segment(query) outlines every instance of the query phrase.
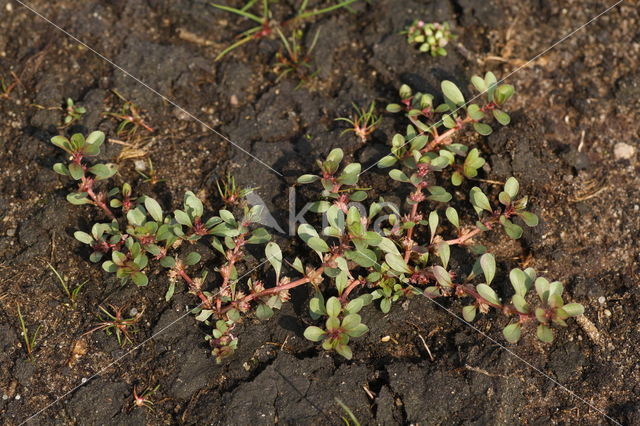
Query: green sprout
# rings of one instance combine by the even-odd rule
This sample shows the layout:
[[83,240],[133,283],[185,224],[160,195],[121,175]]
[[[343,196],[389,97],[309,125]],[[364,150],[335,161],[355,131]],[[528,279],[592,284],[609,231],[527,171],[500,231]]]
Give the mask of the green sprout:
[[119,136],[125,135],[129,137],[133,136],[139,128],[143,128],[148,132],[153,133],[154,129],[148,125],[142,116],[139,107],[135,104],[128,100],[115,90],[112,90],[115,96],[119,98],[123,102],[122,106],[118,112],[112,112],[106,111],[102,115],[112,117],[120,121],[116,129],[116,134]]
[[137,173],[143,177],[143,182],[148,183],[151,185],[155,185],[166,180],[158,178],[151,159],[149,158],[147,161],[147,169],[145,173],[141,171],[137,170]]
[[313,66],[310,56],[316,44],[320,32],[317,31],[308,49],[305,49],[301,43],[304,33],[300,30],[295,30],[288,41],[279,28],[277,32],[283,45],[284,49],[281,48],[276,55],[276,63],[273,70],[278,74],[277,81],[292,73],[300,82],[297,87],[309,82],[317,73],[312,71]]
[[382,117],[375,113],[375,102],[371,102],[368,108],[363,107],[361,108],[354,103],[353,108],[355,112],[351,118],[341,117],[336,119],[336,121],[343,121],[351,125],[351,127],[344,130],[341,135],[349,132],[353,132],[359,138],[362,143],[366,143],[375,130],[379,127]]
[[138,388],[134,387],[133,394],[133,407],[143,408],[143,407],[153,411],[154,402],[150,400],[150,396],[152,395],[159,389],[160,385],[159,384],[153,388],[149,387],[145,388],[139,396],[137,393],[137,389]]
[[119,345],[122,347],[128,343],[132,343],[131,334],[138,332],[135,326],[142,316],[144,312],[144,310],[135,314],[133,317],[128,318],[124,318],[122,312],[125,308],[121,307],[116,307],[112,305],[108,305],[112,312],[100,305],[99,308],[106,317],[106,318],[99,314],[98,316],[101,322],[97,324],[94,328],[83,334],[83,336],[88,335],[100,330],[104,330],[107,335],[115,334]]
[[26,326],[24,318],[21,312],[20,306],[18,303],[17,307],[18,315],[20,323],[21,333],[27,355],[30,361],[34,361],[33,352],[37,345],[37,339],[39,332],[41,328],[41,324],[37,327],[35,332],[30,336],[28,328]]
[[446,56],[447,54],[445,47],[449,42],[458,37],[451,33],[448,22],[442,23],[435,22],[431,23],[426,23],[421,20],[415,20],[402,34],[407,34],[407,42],[411,45],[419,45],[419,52],[429,52],[433,57],[440,56]]
[[71,98],[67,98],[66,103],[65,111],[66,115],[64,119],[64,126],[66,127],[81,119],[82,117],[87,111],[85,107],[78,106],[74,104],[74,102]]
[[[347,7],[358,0],[346,0],[325,8],[313,10],[307,10],[308,0],[303,0],[294,17],[284,21],[280,21],[274,18],[269,6],[269,0],[250,0],[241,8],[236,8],[216,3],[209,2],[210,5],[218,9],[234,14],[252,21],[256,25],[244,31],[237,36],[237,40],[227,47],[220,53],[216,56],[216,61],[220,60],[227,54],[237,48],[249,42],[272,36],[283,29],[293,27],[298,23],[306,19]],[[252,7],[259,3],[260,5],[260,15],[256,14],[249,11]]]
[[88,279],[72,288],[67,281],[49,262],[46,262],[49,267],[53,272],[61,286],[65,294],[69,300],[70,304],[71,305],[67,304],[67,306],[76,307],[79,293],[83,286],[90,281]]
[[219,194],[223,202],[228,205],[236,205],[242,202],[242,200],[258,188],[243,188],[237,185],[234,176],[228,173],[225,178],[217,179],[216,184]]

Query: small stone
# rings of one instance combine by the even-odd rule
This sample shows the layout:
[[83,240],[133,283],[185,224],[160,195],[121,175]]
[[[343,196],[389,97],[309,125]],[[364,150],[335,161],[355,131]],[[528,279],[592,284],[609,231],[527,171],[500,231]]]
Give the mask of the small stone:
[[604,311],[605,316],[610,317],[612,314],[610,310],[606,309]]
[[15,397],[15,400],[19,400],[21,399],[21,395],[19,394],[18,393]]
[[635,152],[635,148],[627,143],[621,142],[614,145],[614,155],[616,160],[620,160],[624,159],[629,160],[634,156]]
[[11,228],[6,231],[6,235],[9,237],[14,237],[16,234],[17,229],[15,228]]
[[238,106],[239,102],[238,97],[234,94],[230,96],[230,104],[233,106]]
[[598,301],[600,304],[604,304],[606,302],[606,298],[604,296],[600,296],[598,299]]
[[636,212],[640,211],[640,205],[636,204],[633,206],[633,210]]
[[129,314],[132,317],[138,314],[138,310],[134,307],[130,309]]
[[7,3],[6,6],[6,8],[7,12],[11,12],[13,11],[13,7],[11,3]]
[[145,171],[146,169],[146,164],[144,160],[139,159],[134,161],[135,170],[140,171]]

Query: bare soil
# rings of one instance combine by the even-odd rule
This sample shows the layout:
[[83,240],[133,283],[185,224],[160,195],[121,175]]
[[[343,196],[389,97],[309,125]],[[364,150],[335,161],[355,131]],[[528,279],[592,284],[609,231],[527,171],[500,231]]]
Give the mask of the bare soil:
[[[307,35],[321,30],[314,56],[319,72],[314,86],[296,89],[295,79],[276,80],[271,65],[279,44],[274,39],[249,44],[215,63],[215,55],[249,23],[194,0],[122,1],[32,0],[32,7],[283,174],[281,178],[13,0],[0,0],[0,76],[10,85],[13,71],[20,81],[0,102],[0,341],[0,411],[4,424],[18,424],[63,397],[31,420],[32,424],[341,424],[344,413],[333,398],[340,398],[363,424],[612,424],[640,425],[640,294],[638,263],[640,256],[639,142],[640,138],[640,15],[637,1],[627,0],[532,62],[527,61],[605,9],[609,4],[600,1],[438,0],[375,0],[309,21]],[[64,198],[73,185],[50,169],[65,156],[48,142],[63,121],[62,104],[70,96],[89,111],[69,132],[102,129],[113,139],[117,123],[101,113],[118,105],[112,89],[139,105],[156,133],[139,132],[132,147],[108,142],[101,159],[118,162],[122,173],[117,182],[130,181],[137,192],[153,195],[167,207],[178,208],[186,189],[205,197],[209,211],[220,207],[214,181],[231,170],[243,185],[254,186],[280,222],[287,218],[288,190],[298,175],[314,171],[314,160],[338,146],[368,167],[384,153],[391,136],[405,126],[399,117],[385,115],[382,127],[366,145],[341,132],[344,127],[333,119],[349,114],[351,103],[392,102],[401,83],[436,94],[441,79],[450,79],[465,87],[470,76],[490,70],[516,87],[511,124],[485,139],[468,135],[489,160],[483,178],[499,180],[516,175],[542,222],[516,243],[496,234],[485,241],[498,257],[501,271],[524,264],[566,284],[567,297],[586,306],[585,318],[560,331],[554,344],[545,346],[530,336],[505,351],[500,331],[505,319],[494,313],[479,319],[472,329],[424,297],[396,305],[387,316],[372,308],[364,314],[371,333],[355,341],[352,362],[323,352],[301,335],[307,323],[307,289],[295,291],[292,302],[268,322],[247,321],[240,333],[240,349],[229,361],[217,366],[203,338],[206,332],[184,309],[195,301],[182,288],[170,303],[163,301],[168,279],[156,269],[147,288],[123,285],[88,259],[89,252],[72,236],[75,229],[87,230],[98,214],[90,208],[69,205]],[[134,345],[160,333],[133,352],[102,332],[81,337],[96,321],[98,306],[109,303],[145,311]],[[446,57],[435,59],[408,46],[399,32],[417,17],[432,21],[449,21],[459,36]],[[64,306],[65,298],[46,262],[50,262],[74,284],[88,279],[75,309]],[[18,303],[31,330],[42,326],[33,361],[28,360],[19,334]],[[134,160],[150,157],[164,182],[152,187],[134,173]],[[158,385],[153,411],[132,407],[132,389]],[[363,177],[375,195],[395,196],[384,172],[373,170]],[[613,155],[616,143],[628,144],[637,151],[626,160]],[[294,12],[293,0],[281,0],[274,10],[285,16]],[[292,259],[300,245],[284,236],[278,238]],[[199,247],[210,270],[218,260],[210,248]],[[460,312],[460,301],[442,301],[453,312]],[[496,279],[501,291],[509,290],[504,273]],[[307,189],[298,195],[300,204],[313,195]],[[463,198],[469,188],[464,185],[456,195]]]

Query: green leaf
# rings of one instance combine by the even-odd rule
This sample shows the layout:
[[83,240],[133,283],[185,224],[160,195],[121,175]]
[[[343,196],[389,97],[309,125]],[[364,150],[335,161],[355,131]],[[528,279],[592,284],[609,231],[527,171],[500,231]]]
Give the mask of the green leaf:
[[476,89],[480,92],[484,92],[486,91],[487,87],[483,78],[479,76],[475,75],[471,78],[471,82]]
[[159,222],[163,222],[163,212],[161,207],[157,201],[149,197],[145,197],[144,205],[146,209],[155,221]]
[[[194,218],[203,216],[203,205],[201,201],[194,193],[190,191],[186,191],[185,193],[184,206],[186,211],[191,214]],[[233,223],[235,225],[235,219]],[[222,213],[220,216],[222,217]]]
[[498,86],[494,94],[494,98],[497,104],[501,105],[505,103],[513,95],[515,90],[513,86],[508,84],[503,84]]
[[161,266],[165,267],[166,268],[173,268],[176,264],[175,258],[171,256],[166,256],[162,258],[161,257],[160,262]]
[[304,336],[307,340],[311,340],[313,342],[319,342],[323,338],[325,333],[324,330],[319,327],[313,326],[314,325],[307,327],[304,331]]
[[297,231],[300,238],[306,243],[310,238],[319,236],[316,230],[310,225],[306,223],[299,226]]
[[368,249],[360,249],[362,250],[350,251],[345,251],[345,257],[350,260],[356,263],[360,266],[367,268],[372,266],[376,264],[377,260],[376,256],[374,252]]
[[82,192],[78,193],[69,193],[66,198],[68,202],[74,205],[78,205],[89,204],[92,202],[87,197],[87,193],[85,192]]
[[510,281],[514,289],[516,294],[524,297],[528,291],[528,287],[526,283],[527,281],[527,277],[521,269],[516,268],[511,270],[509,275]]
[[509,124],[510,122],[510,116],[506,113],[498,109],[494,109],[492,112],[495,118],[501,125],[505,126]]
[[269,242],[265,248],[265,254],[268,260],[274,269],[276,276],[276,282],[279,282],[279,277],[281,270],[283,258],[281,249],[280,249],[279,245],[274,242]]
[[520,324],[516,322],[517,323],[512,323],[506,326],[503,330],[503,334],[506,340],[511,343],[517,343],[521,336],[521,328]]
[[500,300],[495,292],[492,288],[485,284],[478,284],[476,287],[477,292],[479,293],[482,298],[491,303],[496,305],[500,305]]
[[105,139],[105,134],[101,131],[92,131],[88,136],[86,140],[86,144],[90,145],[94,145],[101,146]]
[[341,162],[343,158],[343,150],[340,148],[335,148],[329,153],[326,159],[328,161],[333,162],[337,164]]
[[388,104],[386,107],[386,111],[392,113],[397,113],[401,111],[402,109],[401,105],[397,104]]
[[452,102],[457,105],[463,105],[465,102],[464,96],[457,86],[452,82],[447,80],[443,80],[441,84],[441,88],[444,95],[447,98]]
[[513,239],[518,239],[523,235],[523,230],[520,226],[515,224],[503,216],[500,217],[500,222],[503,226],[508,236]]
[[542,277],[538,277],[535,281],[535,288],[538,295],[541,300],[545,303],[547,302],[549,294],[550,294],[549,289],[550,291],[550,284],[548,280]]
[[509,177],[505,183],[504,187],[504,191],[513,199],[516,197],[519,191],[519,184],[516,178],[512,177]]
[[467,113],[472,120],[478,121],[484,118],[485,116],[484,112],[483,112],[477,104],[471,104],[467,109]]
[[68,176],[70,175],[69,169],[62,163],[56,163],[55,165],[54,163],[53,169],[55,172],[61,175]]
[[81,179],[84,174],[82,167],[80,164],[76,163],[71,163],[68,169],[71,176],[74,180],[78,180]]
[[397,255],[401,255],[395,243],[390,239],[386,237],[382,237],[382,238],[378,246],[383,252]]
[[409,182],[409,178],[407,177],[405,173],[398,169],[394,169],[389,172],[389,176],[393,179],[397,181],[404,182]]
[[550,343],[553,341],[554,337],[553,331],[547,326],[543,324],[539,324],[537,328],[537,335],[538,339],[546,343]]
[[562,308],[568,316],[573,317],[581,315],[584,313],[584,309],[583,305],[576,303],[569,303],[565,305]]
[[491,134],[493,130],[492,129],[489,125],[482,123],[473,123],[474,130],[481,135],[486,136],[490,135]]
[[455,127],[456,127],[456,123],[454,119],[449,115],[448,114],[444,114],[442,117],[442,122],[446,128],[451,129]]
[[262,244],[271,240],[271,236],[265,228],[257,228],[251,233],[251,237],[247,239],[247,243],[250,244]]
[[459,217],[457,212],[455,208],[451,207],[447,207],[446,211],[445,213],[448,220],[454,227],[459,228]]
[[[261,320],[265,320],[271,318],[274,314],[274,313],[273,309],[265,304],[260,304],[256,309],[256,317]],[[305,334],[304,334],[306,338],[313,341],[317,341],[321,339],[318,338],[318,340],[313,340],[308,337],[307,336],[307,332],[305,329]],[[322,334],[325,334],[323,330],[317,327],[314,327],[319,330],[320,330]]]
[[340,314],[342,310],[342,306],[340,300],[336,297],[332,297],[327,300],[326,305],[326,311],[328,316],[331,317],[336,317]]
[[103,270],[107,271],[105,272],[113,273],[117,271],[118,269],[117,265],[113,264],[115,263],[111,261],[104,261],[102,265]]
[[196,264],[201,260],[201,256],[199,253],[195,252],[191,252],[185,257],[184,262],[186,265],[191,266]]
[[312,183],[320,179],[320,177],[316,175],[308,174],[306,174],[301,176],[297,178],[297,183],[302,184],[307,184]]
[[452,198],[451,194],[442,187],[438,186],[428,186],[427,189],[431,195],[427,197],[428,200],[445,203],[449,202]]
[[51,138],[51,142],[55,145],[69,153],[71,153],[73,150],[68,139],[62,136],[58,135]]
[[446,267],[447,269],[450,256],[450,248],[449,244],[445,241],[441,241],[437,246],[437,251],[438,255],[440,258],[445,269]]
[[451,287],[453,286],[450,274],[446,269],[438,265],[434,265],[432,268],[433,273],[438,283],[439,284],[444,287]]
[[470,191],[470,200],[473,206],[486,211],[492,212],[491,206],[487,197],[482,191],[479,187],[473,187]]
[[174,294],[175,290],[175,281],[171,281],[165,295],[165,301],[168,302],[171,300]]
[[356,326],[346,331],[349,336],[355,338],[359,337],[363,335],[369,331],[368,327],[364,324],[361,323]]
[[536,227],[539,223],[539,221],[538,216],[530,212],[522,211],[517,213],[523,220],[527,226],[532,227]]
[[148,284],[148,278],[144,273],[140,272],[134,272],[136,273],[132,274],[131,278],[134,283],[135,284],[140,287],[145,286]]
[[403,273],[410,273],[411,271],[401,255],[392,253],[387,253],[385,256],[385,260],[386,262],[392,270]]
[[381,168],[385,168],[393,166],[397,161],[396,157],[392,155],[388,155],[380,159],[377,163],[377,167]]
[[529,306],[523,296],[518,294],[514,294],[512,298],[512,302],[517,311],[525,314],[529,313],[530,309]]
[[486,282],[486,284],[490,284],[495,276],[496,269],[496,265],[494,256],[490,253],[486,253],[481,256],[480,260],[480,264],[484,274]]
[[352,352],[349,346],[345,344],[340,344],[335,347],[336,352],[348,360],[352,360]]
[[468,322],[472,322],[475,318],[477,311],[477,309],[475,305],[471,305],[463,307],[462,312],[464,320]]
[[191,219],[188,214],[181,210],[175,210],[174,212],[174,216],[177,222],[182,225],[186,226],[190,228],[194,226],[193,225],[191,221]]
[[325,241],[318,237],[310,237],[306,242],[309,247],[316,251],[324,253],[329,251],[329,247]]
[[113,176],[117,171],[117,166],[114,164],[108,163],[110,164],[96,164],[87,170],[96,176],[96,180],[102,180],[107,179]]
[[92,244],[94,240],[92,236],[84,232],[80,231],[76,231],[75,233],[74,231],[74,237],[79,241],[85,244],[91,245]]

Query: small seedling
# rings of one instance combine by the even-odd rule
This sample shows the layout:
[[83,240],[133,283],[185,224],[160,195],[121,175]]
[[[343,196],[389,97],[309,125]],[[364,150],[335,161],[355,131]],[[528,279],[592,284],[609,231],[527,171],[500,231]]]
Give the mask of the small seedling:
[[77,299],[80,291],[85,284],[89,281],[88,279],[72,288],[69,285],[64,277],[48,262],[46,262],[49,267],[53,272],[61,286],[66,296],[68,297],[70,304],[65,305],[75,308],[77,304]]
[[348,418],[343,416],[341,417],[345,425],[346,426],[360,426],[360,423],[355,416],[350,408],[343,402],[339,399],[338,398],[334,398],[337,403],[342,409],[346,414]]
[[312,61],[310,56],[316,44],[320,32],[317,31],[309,47],[305,49],[302,44],[303,32],[296,29],[288,40],[278,28],[277,32],[284,48],[281,48],[276,55],[276,63],[273,70],[278,74],[277,81],[288,75],[294,75],[300,82],[297,87],[307,83],[318,73],[313,71]]
[[137,170],[137,173],[143,177],[143,182],[148,183],[151,185],[155,185],[166,180],[158,178],[151,159],[149,158],[147,161],[147,169],[145,173],[141,171]]
[[446,56],[447,54],[445,47],[449,42],[458,36],[451,33],[448,22],[442,23],[435,22],[431,23],[426,23],[421,20],[415,20],[402,34],[407,34],[407,42],[411,45],[419,45],[419,52],[429,52],[433,57],[440,56]]
[[152,134],[155,130],[147,124],[141,114],[138,106],[125,98],[115,90],[111,90],[123,103],[121,109],[117,113],[109,112],[104,112],[104,116],[109,116],[117,119],[120,121],[115,132],[119,136],[123,135],[130,137],[134,135],[141,126],[143,128]]
[[336,121],[343,121],[353,126],[344,130],[341,134],[352,132],[359,138],[362,143],[366,143],[375,130],[377,129],[381,121],[382,117],[375,113],[375,102],[372,102],[368,108],[361,108],[354,104],[352,105],[355,112],[351,118],[341,117],[336,119]]
[[82,117],[87,111],[85,107],[75,105],[74,101],[70,98],[67,98],[66,103],[65,111],[66,115],[64,119],[64,127],[70,126],[72,124],[82,118]]
[[99,330],[104,330],[108,336],[115,333],[118,343],[122,347],[128,343],[132,343],[131,334],[136,333],[137,332],[136,325],[142,316],[144,311],[139,312],[132,317],[128,318],[124,318],[122,312],[125,308],[121,307],[116,307],[112,305],[108,305],[112,312],[100,305],[99,308],[106,317],[106,318],[99,314],[98,317],[102,322],[98,323],[94,328],[83,334],[83,336],[94,333]]
[[37,340],[38,334],[41,328],[41,324],[37,327],[35,332],[30,336],[28,328],[26,326],[23,315],[22,315],[20,306],[18,303],[17,307],[18,315],[20,323],[21,330],[21,334],[24,344],[27,355],[32,362],[34,360],[33,356],[33,352],[37,345]]
[[[233,50],[249,42],[272,36],[278,32],[294,26],[305,19],[334,11],[343,8],[348,8],[348,6],[359,0],[346,0],[325,8],[307,11],[308,0],[303,0],[294,17],[287,20],[281,21],[274,18],[269,6],[269,0],[249,0],[245,6],[239,9],[224,5],[210,2],[209,4],[216,8],[248,19],[257,24],[237,36],[238,40],[223,50],[215,59],[217,61]],[[260,2],[261,5],[260,15],[249,12],[252,7]]]
[[242,188],[236,184],[234,176],[227,174],[225,178],[217,179],[216,184],[219,194],[223,202],[227,205],[236,205],[246,198],[246,196],[253,192],[258,188]]
[[150,400],[150,397],[159,389],[160,385],[159,384],[153,388],[149,387],[145,388],[139,396],[137,393],[137,389],[138,388],[134,387],[133,394],[133,407],[139,407],[139,408],[143,407],[153,411],[154,402]]

